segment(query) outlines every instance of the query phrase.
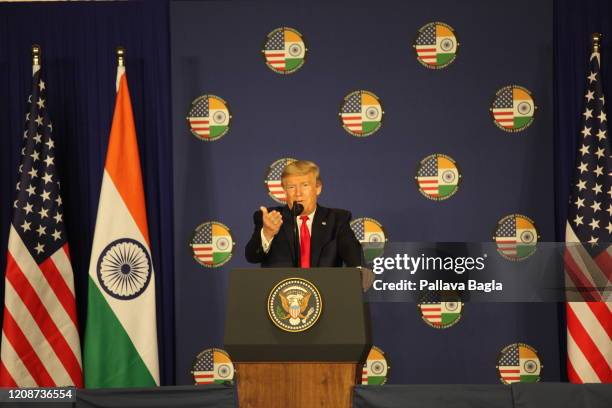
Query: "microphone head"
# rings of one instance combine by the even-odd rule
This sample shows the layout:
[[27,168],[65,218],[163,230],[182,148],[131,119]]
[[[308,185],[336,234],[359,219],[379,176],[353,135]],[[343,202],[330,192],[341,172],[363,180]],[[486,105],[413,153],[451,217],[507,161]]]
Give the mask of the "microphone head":
[[292,207],[292,211],[295,217],[299,215],[303,212],[304,208],[303,205],[297,202],[294,202]]

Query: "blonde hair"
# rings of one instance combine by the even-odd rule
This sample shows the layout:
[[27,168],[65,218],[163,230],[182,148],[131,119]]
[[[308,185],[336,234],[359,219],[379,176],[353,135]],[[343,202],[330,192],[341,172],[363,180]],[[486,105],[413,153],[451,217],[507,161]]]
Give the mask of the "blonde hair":
[[281,176],[281,181],[290,176],[300,176],[310,174],[314,174],[317,184],[321,184],[320,171],[318,165],[311,161],[305,160],[297,160],[287,165],[284,169]]

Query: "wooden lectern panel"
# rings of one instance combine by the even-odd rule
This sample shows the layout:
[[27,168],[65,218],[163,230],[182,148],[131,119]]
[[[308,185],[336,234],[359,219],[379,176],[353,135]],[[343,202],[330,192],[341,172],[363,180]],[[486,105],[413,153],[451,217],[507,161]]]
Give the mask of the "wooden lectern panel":
[[313,408],[317,407],[346,408],[351,408],[352,389],[357,379],[357,373],[361,374],[361,366],[355,363],[311,362],[250,362],[248,363],[235,363],[239,404],[239,408]]

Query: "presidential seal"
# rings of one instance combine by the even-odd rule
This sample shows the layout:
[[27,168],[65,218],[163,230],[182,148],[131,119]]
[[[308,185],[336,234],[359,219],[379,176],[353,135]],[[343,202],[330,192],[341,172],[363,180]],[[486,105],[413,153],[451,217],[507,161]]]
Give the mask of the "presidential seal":
[[523,343],[515,343],[504,347],[498,355],[496,368],[497,368],[500,381],[504,384],[508,385],[517,382],[524,382],[528,383],[539,382],[541,377],[541,371],[543,367],[536,351],[533,347]]
[[264,183],[267,189],[269,196],[275,201],[280,204],[286,204],[286,197],[285,192],[282,186],[281,177],[285,167],[289,164],[296,161],[296,159],[290,158],[282,158],[277,160],[270,165],[265,176]]
[[268,314],[272,322],[279,328],[288,332],[300,332],[311,328],[317,321],[321,315],[322,307],[322,299],[318,290],[315,285],[305,279],[297,278],[290,278],[282,281],[275,286],[271,291],[268,298]]
[[390,367],[383,351],[379,348],[373,345],[367,357],[366,363],[363,366],[362,370],[361,385],[382,385],[387,382],[388,374]]
[[194,258],[197,262],[206,267],[215,268],[222,266],[231,259],[235,243],[228,227],[221,223],[213,221],[201,223],[195,230],[193,237],[190,243]]
[[510,85],[502,88],[497,91],[490,110],[494,122],[497,127],[507,132],[518,132],[524,130],[531,125],[534,119],[534,115],[537,108],[529,90],[523,87],[516,85]]
[[263,47],[262,53],[264,56],[266,65],[273,71],[280,74],[290,74],[295,72],[301,68],[304,64],[307,50],[302,36],[297,30],[287,27],[280,27],[272,31],[268,34]]
[[532,255],[536,250],[536,246],[539,236],[534,223],[529,217],[519,214],[511,214],[504,217],[498,221],[493,239],[496,243],[497,249],[500,255],[506,259],[514,261],[521,261]]
[[457,293],[450,293],[428,292],[423,297],[421,302],[417,306],[421,312],[421,317],[425,323],[431,327],[438,329],[445,329],[453,326],[459,322],[462,316],[464,305]]
[[358,218],[350,221],[350,226],[355,236],[362,246],[366,262],[370,263],[375,258],[382,255],[384,252],[384,247],[387,240],[385,232],[381,223],[374,219],[370,218]]
[[219,139],[225,135],[229,130],[229,124],[231,117],[227,103],[221,98],[214,95],[205,94],[193,100],[187,119],[187,123],[192,134],[200,140],[209,141],[214,141]]
[[430,22],[419,29],[413,46],[416,52],[417,60],[424,66],[431,69],[439,69],[447,67],[455,60],[459,44],[455,35],[452,27],[442,22]]
[[342,127],[350,134],[357,137],[366,137],[371,135],[380,129],[384,112],[379,99],[374,93],[363,90],[358,90],[352,92],[345,96],[339,113],[341,120]]
[[191,375],[192,374],[196,385],[207,384],[224,384],[231,385],[233,382],[235,371],[233,364],[227,352],[221,349],[215,348],[210,348],[198,353],[192,365]]
[[436,201],[440,201],[445,200],[451,197],[457,192],[461,175],[454,159],[443,154],[433,154],[422,159],[418,167],[415,179],[420,193],[427,198]]

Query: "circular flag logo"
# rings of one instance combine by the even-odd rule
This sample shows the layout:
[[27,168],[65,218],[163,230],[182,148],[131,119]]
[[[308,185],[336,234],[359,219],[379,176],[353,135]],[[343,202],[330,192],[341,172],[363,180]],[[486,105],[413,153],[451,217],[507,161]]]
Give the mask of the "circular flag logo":
[[303,66],[307,50],[302,36],[297,30],[287,27],[281,27],[272,31],[267,35],[262,52],[265,58],[266,65],[273,71],[280,74],[290,74],[295,72]]
[[207,384],[233,384],[233,381],[235,372],[233,364],[227,352],[221,349],[215,348],[212,348],[201,351],[196,357],[193,363],[191,372],[193,376],[196,385]]
[[100,285],[108,295],[120,300],[128,300],[136,298],[145,291],[151,279],[153,269],[151,259],[147,249],[138,241],[128,238],[123,238],[114,241],[107,245],[98,258],[97,267],[97,277]]
[[383,351],[379,348],[373,345],[367,357],[366,363],[363,365],[361,383],[363,385],[382,385],[386,383],[389,369],[389,365]]
[[522,260],[532,255],[535,251],[538,238],[538,233],[534,223],[531,219],[526,216],[519,214],[512,214],[504,217],[498,222],[493,239],[496,243],[497,249],[501,256],[509,260],[518,261]]
[[455,59],[459,44],[455,35],[453,28],[444,23],[438,22],[432,22],[425,25],[418,30],[417,36],[413,46],[416,52],[417,60],[424,66],[431,69],[441,69],[451,64]]
[[378,221],[370,218],[358,218],[350,221],[350,227],[362,246],[366,262],[370,263],[375,258],[382,255],[384,252],[384,245],[387,240],[386,235],[382,226]]
[[363,90],[357,90],[346,95],[341,107],[340,115],[343,128],[351,135],[359,137],[366,137],[371,135],[380,129],[384,112],[379,99],[374,93]]
[[418,167],[416,179],[419,191],[423,196],[432,200],[439,201],[447,199],[454,195],[457,191],[461,176],[454,160],[450,157],[443,154],[433,154],[422,159]]
[[271,198],[278,203],[282,204],[286,204],[286,197],[281,180],[281,176],[286,166],[291,163],[296,161],[296,159],[290,158],[282,158],[272,163],[268,169],[264,182]]
[[221,138],[228,132],[231,116],[226,102],[221,98],[214,95],[205,94],[193,100],[191,106],[187,119],[188,126],[192,134],[198,138],[205,141],[213,141]]
[[460,297],[455,293],[446,293],[440,294],[436,292],[429,292],[424,295],[422,300],[417,306],[420,310],[423,321],[431,327],[439,329],[446,329],[458,323],[461,318],[464,308],[464,304],[460,301]]
[[504,87],[497,91],[490,110],[495,124],[498,128],[508,132],[518,132],[523,130],[530,126],[534,119],[534,113],[537,108],[529,90],[523,87],[516,85],[510,85]]
[[268,314],[272,322],[281,329],[288,332],[300,332],[308,329],[314,325],[320,317],[322,309],[322,298],[316,286],[307,280],[299,278],[290,278],[282,281],[275,286],[271,291],[268,298]]
[[524,382],[528,383],[539,382],[541,377],[541,371],[543,367],[535,349],[527,344],[521,343],[514,343],[503,348],[499,354],[496,367],[497,368],[499,377],[502,383],[507,385],[517,382]]
[[214,268],[222,266],[231,259],[233,251],[234,241],[228,227],[221,223],[213,221],[201,223],[195,230],[190,245],[193,252],[194,259],[203,266]]

